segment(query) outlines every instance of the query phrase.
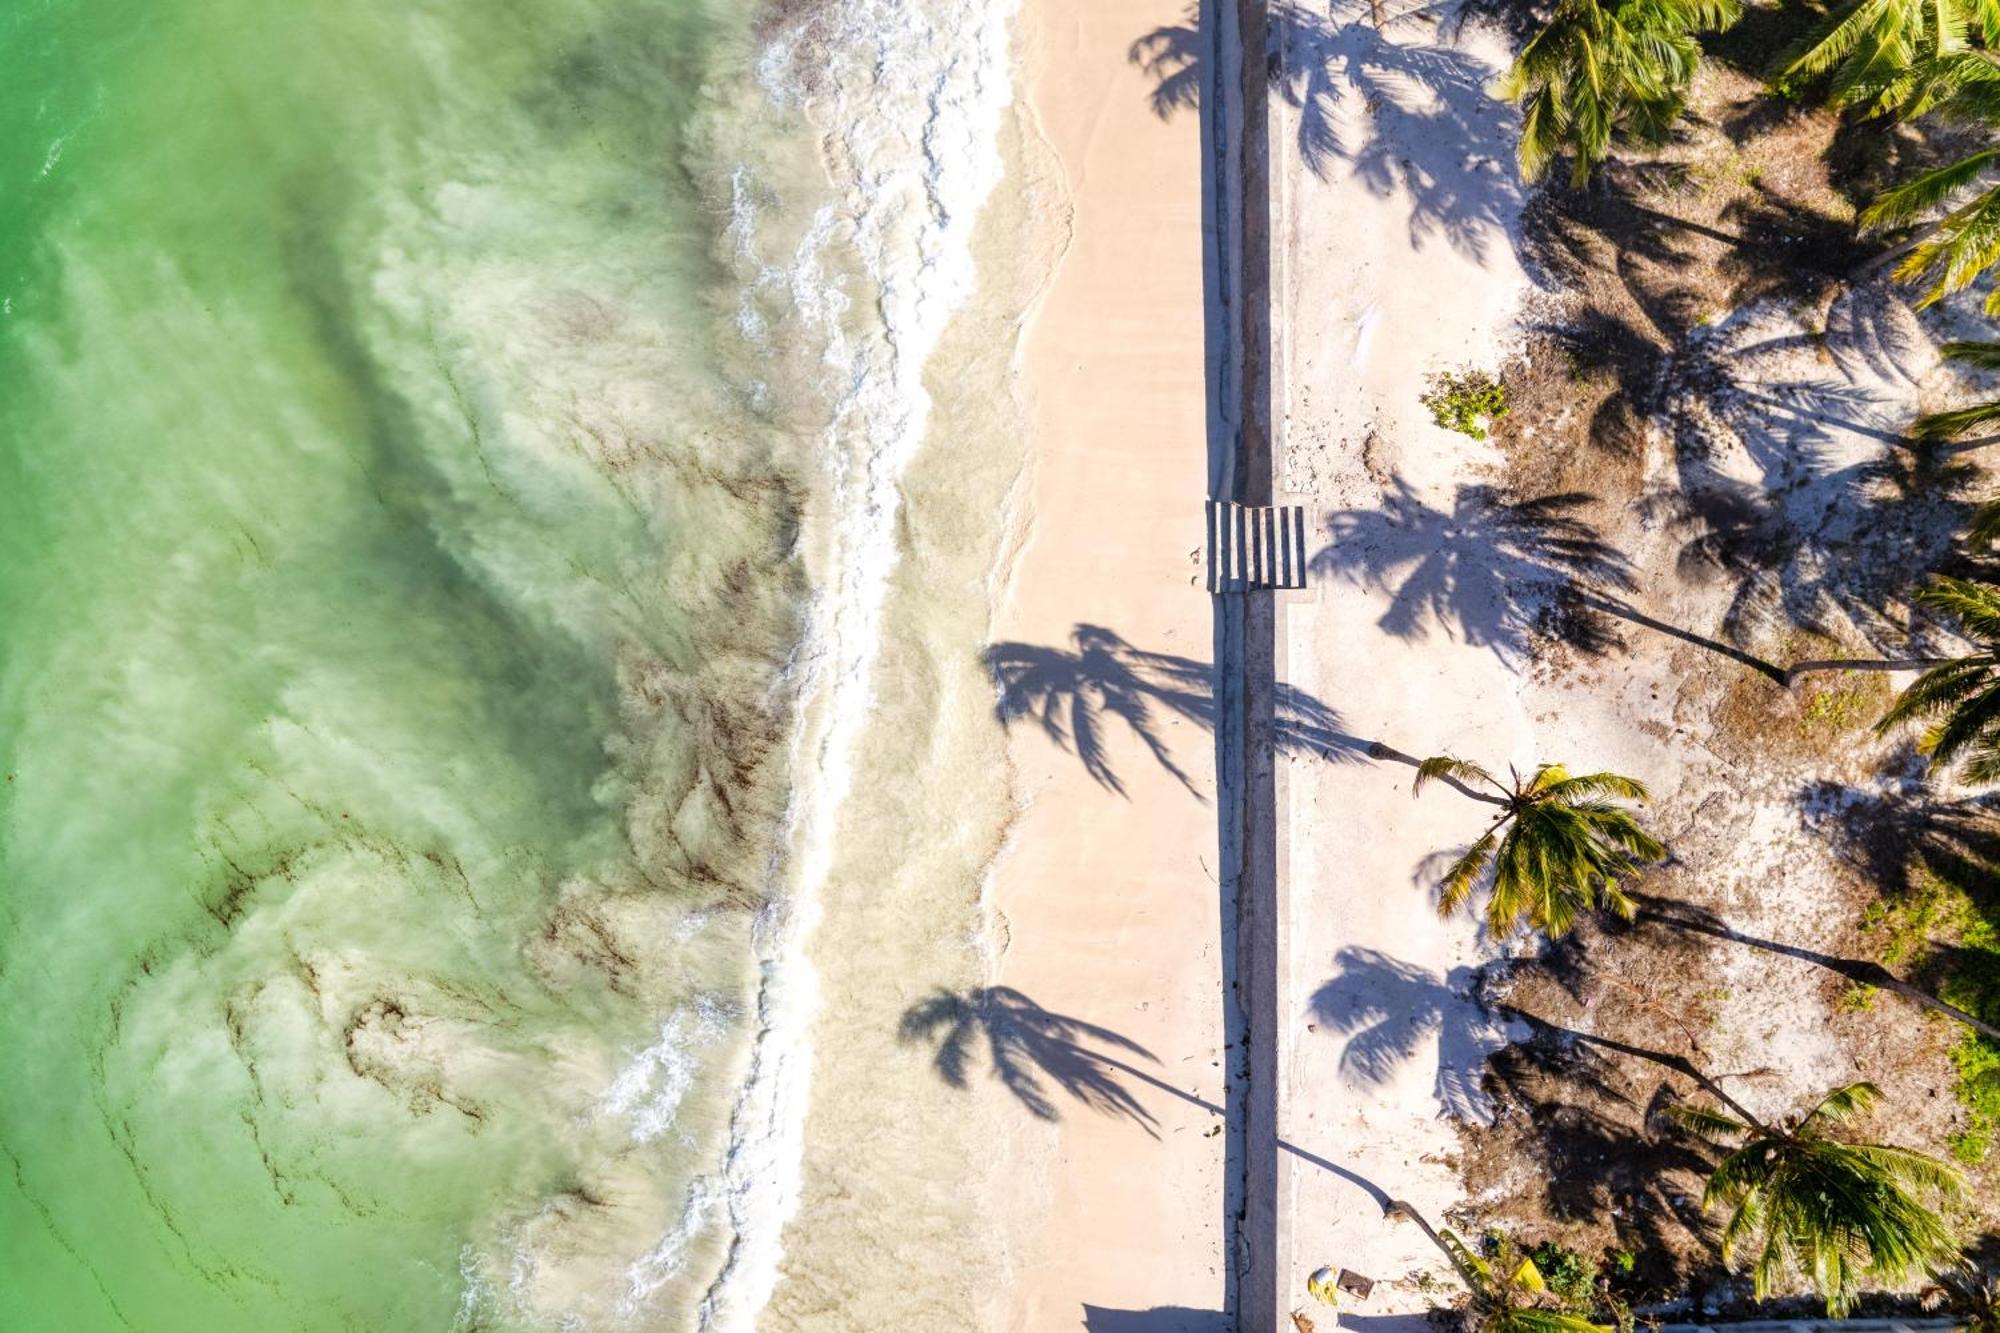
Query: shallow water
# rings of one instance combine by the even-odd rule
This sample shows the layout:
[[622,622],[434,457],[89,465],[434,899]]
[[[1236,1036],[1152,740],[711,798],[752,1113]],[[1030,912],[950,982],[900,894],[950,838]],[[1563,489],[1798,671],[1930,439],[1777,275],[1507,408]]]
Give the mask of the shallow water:
[[[931,366],[975,288],[973,231],[1001,169],[1009,0],[834,0],[765,44],[735,0],[375,0],[281,11],[249,0],[65,0],[0,16],[13,81],[0,95],[0,849],[0,1149],[0,1326],[40,1330],[748,1328],[788,1278],[775,1320],[830,1299],[862,1328],[898,1275],[853,1262],[877,1239],[825,1204],[825,1164],[868,1133],[862,1088],[886,1033],[813,1047],[908,989],[977,975],[978,879],[1005,815],[995,729],[975,664],[997,518],[1019,448],[1001,390],[1019,267]],[[948,1178],[970,1120],[927,1083],[910,1149],[865,1185],[937,1266],[969,1255],[987,1227]],[[929,810],[960,821],[966,840],[903,898],[874,977],[851,965],[876,929],[859,876],[903,858],[885,792],[927,758]],[[927,1310],[974,1297],[970,1267]]]
[[783,388],[734,369],[742,258],[727,231],[730,182],[762,152],[748,132],[810,140],[760,104],[741,7],[723,0],[464,0],[277,7],[245,0],[70,0],[11,7],[0,26],[11,79],[0,99],[0,687],[3,1051],[0,1326],[27,1329],[511,1328],[558,1319],[681,1323],[721,1264],[720,1228],[702,1188],[719,1161],[753,1005],[752,914],[773,890],[793,692],[783,680],[806,587],[795,544],[811,473]]

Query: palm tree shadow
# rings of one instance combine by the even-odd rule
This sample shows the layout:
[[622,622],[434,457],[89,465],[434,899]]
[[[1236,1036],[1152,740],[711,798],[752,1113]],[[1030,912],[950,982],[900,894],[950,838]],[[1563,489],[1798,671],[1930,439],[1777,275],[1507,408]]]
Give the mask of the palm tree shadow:
[[[1513,163],[1514,111],[1488,91],[1498,71],[1446,42],[1392,41],[1363,17],[1357,0],[1343,0],[1345,21],[1317,13],[1293,0],[1276,0],[1268,6],[1271,91],[1298,115],[1297,150],[1307,168],[1324,180],[1344,161],[1375,194],[1407,199],[1411,240],[1416,245],[1435,235],[1482,262],[1496,237],[1513,244],[1524,193]],[[1197,3],[1182,23],[1156,28],[1133,42],[1128,59],[1152,80],[1151,106],[1163,118],[1198,105],[1211,36],[1203,31]],[[1356,111],[1347,122],[1367,126],[1358,139],[1343,127],[1339,109],[1350,98]]]
[[1415,639],[1435,624],[1472,645],[1487,648],[1511,666],[1529,658],[1535,634],[1554,630],[1584,651],[1603,652],[1617,642],[1598,621],[1561,615],[1565,594],[1575,590],[1626,592],[1635,586],[1630,561],[1575,512],[1594,498],[1574,492],[1515,502],[1488,485],[1459,484],[1449,510],[1430,506],[1398,475],[1378,508],[1337,510],[1327,518],[1328,544],[1311,557],[1309,569],[1390,595],[1390,604],[1377,624],[1397,638]]
[[[1796,800],[1808,824],[1826,833],[1835,852],[1887,898],[1928,915],[1927,893],[1937,885],[1961,892],[1975,917],[2000,925],[2000,798],[1989,794],[1947,800],[1925,789],[1923,768],[1907,750],[1899,763],[1892,759],[1889,780],[1873,790],[1830,782],[1814,782],[1801,789]],[[1989,1024],[2000,1024],[2000,951],[1983,944],[1950,943],[1928,937],[1912,960],[1912,980]],[[1865,984],[1879,984],[1868,963],[1847,968],[1850,977]],[[1925,936],[1951,929],[1949,921],[1926,919]]]
[[1907,307],[1878,291],[1859,289],[1835,300],[1823,332],[1801,332],[1790,315],[1766,307],[1689,340],[1663,377],[1658,406],[1673,441],[1676,475],[1672,490],[1649,501],[1653,513],[1685,534],[1675,569],[1684,581],[1726,589],[1722,634],[1737,645],[1794,627],[1834,637],[1849,628],[1878,652],[1901,648],[1908,640],[1906,589],[1916,575],[1948,558],[1971,505],[1960,494],[1976,470],[1947,450],[1914,447],[1904,434],[1928,346]]
[[[1197,791],[1190,776],[1176,761],[1161,728],[1161,715],[1191,722],[1211,732],[1216,725],[1218,705],[1211,664],[1182,656],[1140,649],[1105,627],[1082,623],[1073,628],[1069,649],[1007,641],[989,646],[981,655],[997,686],[996,714],[1004,726],[1033,720],[1054,745],[1073,752],[1097,783],[1121,795],[1127,794],[1108,753],[1105,718],[1116,718],[1140,740],[1154,759],[1190,792]],[[1369,746],[1344,732],[1338,713],[1309,694],[1281,683],[1276,688],[1272,743],[1279,753],[1309,751],[1326,758],[1361,758]]]
[[1630,1281],[1641,1289],[1671,1294],[1722,1275],[1710,1222],[1702,1215],[1692,1183],[1709,1169],[1699,1145],[1662,1113],[1678,1099],[1666,1081],[1638,1085],[1603,1053],[1551,1026],[1493,1056],[1487,1086],[1503,1122],[1526,1127],[1518,1137],[1541,1183],[1542,1203],[1556,1220],[1584,1222],[1609,1218],[1621,1246],[1635,1258]]
[[1045,1009],[1012,987],[987,987],[958,992],[940,989],[903,1013],[898,1035],[905,1043],[935,1042],[934,1068],[949,1087],[968,1089],[977,1046],[983,1042],[994,1077],[1036,1118],[1053,1121],[1061,1117],[1050,1087],[1096,1112],[1130,1120],[1157,1138],[1156,1119],[1119,1078],[1120,1072],[1141,1075],[1123,1056],[1156,1063],[1151,1051],[1109,1029]]
[[1449,511],[1428,504],[1398,475],[1378,508],[1335,511],[1328,519],[1328,544],[1310,559],[1310,571],[1390,594],[1391,604],[1377,624],[1396,637],[1415,640],[1434,625],[1472,645],[1489,648],[1503,663],[1518,667],[1533,658],[1536,636],[1557,641],[1593,658],[1626,646],[1614,621],[1641,627],[1726,657],[1781,682],[1783,669],[1741,648],[1658,619],[1632,605],[1636,582],[1630,561],[1577,512],[1595,498],[1575,491],[1515,502],[1492,486],[1460,484]]
[[1872,789],[1830,781],[1812,781],[1797,791],[1796,802],[1807,823],[1828,837],[1834,852],[1888,896],[1906,899],[1920,891],[1928,879],[1957,886],[1987,911],[2000,910],[2000,796],[1988,794],[1946,799],[1929,790],[1924,781],[1926,767],[1906,744],[1887,762],[1888,777]]
[[1480,973],[1462,966],[1443,976],[1369,948],[1348,947],[1336,954],[1337,974],[1314,991],[1309,1007],[1316,1020],[1348,1038],[1339,1058],[1341,1074],[1368,1084],[1387,1083],[1433,1037],[1437,1042],[1436,1096],[1441,1106],[1456,1118],[1490,1124],[1495,1107],[1482,1085],[1488,1057],[1507,1043],[1507,1032],[1479,1003]]

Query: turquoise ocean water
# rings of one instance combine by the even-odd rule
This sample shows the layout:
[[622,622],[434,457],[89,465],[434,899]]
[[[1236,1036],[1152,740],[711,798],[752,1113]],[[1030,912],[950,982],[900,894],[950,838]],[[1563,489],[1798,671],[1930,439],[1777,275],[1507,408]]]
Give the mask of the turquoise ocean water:
[[[786,814],[791,677],[807,586],[796,548],[809,493],[799,415],[771,368],[741,369],[758,311],[730,207],[763,143],[805,138],[756,92],[749,7],[729,0],[18,0],[0,19],[0,636],[0,1234],[0,1328],[40,1332],[680,1326],[726,1259],[706,1186],[722,1155],[755,1001],[754,932]],[[766,219],[788,216],[784,192],[763,189]]]

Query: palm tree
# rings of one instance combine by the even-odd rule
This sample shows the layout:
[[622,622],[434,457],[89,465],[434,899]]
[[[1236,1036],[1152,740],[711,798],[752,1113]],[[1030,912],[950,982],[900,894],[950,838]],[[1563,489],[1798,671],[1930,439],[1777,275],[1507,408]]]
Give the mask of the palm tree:
[[1608,1333],[1608,1327],[1549,1305],[1547,1284],[1532,1258],[1518,1250],[1512,1239],[1502,1234],[1494,1238],[1494,1253],[1490,1258],[1474,1252],[1452,1231],[1432,1233],[1431,1239],[1444,1250],[1472,1294],[1473,1325],[1483,1333]]
[[1574,777],[1560,765],[1541,765],[1525,780],[1510,768],[1511,786],[1502,784],[1482,767],[1444,755],[1422,760],[1412,790],[1417,795],[1431,779],[1442,780],[1473,799],[1500,807],[1501,813],[1474,844],[1447,871],[1440,885],[1440,913],[1447,916],[1465,903],[1477,883],[1491,870],[1492,889],[1487,911],[1488,927],[1497,938],[1511,933],[1524,921],[1553,938],[1568,933],[1582,914],[1602,906],[1629,920],[1637,907],[1617,883],[1643,862],[1663,859],[1666,849],[1640,827],[1630,811],[1610,798],[1644,802],[1649,797],[1642,783],[1609,772]]
[[1846,0],[1784,60],[1775,78],[1780,89],[1795,94],[1803,84],[1831,73],[1828,101],[1872,115],[1896,112],[1914,116],[1934,103],[1946,85],[1939,83],[1940,66],[1970,52],[1970,47],[2000,47],[2000,0]]
[[1841,1141],[1828,1132],[1871,1109],[1880,1095],[1872,1084],[1861,1082],[1833,1089],[1809,1112],[1774,1128],[1738,1110],[1742,1118],[1688,1103],[1674,1109],[1675,1119],[1703,1136],[1735,1144],[1712,1172],[1702,1200],[1705,1209],[1721,1206],[1733,1211],[1721,1237],[1725,1263],[1748,1243],[1759,1250],[1752,1270],[1755,1295],[1762,1299],[1794,1272],[1805,1277],[1836,1318],[1845,1315],[1864,1277],[1896,1284],[1922,1271],[1946,1266],[1957,1259],[1958,1244],[1940,1210],[1964,1197],[1964,1178],[1955,1168],[1911,1149]]
[[1698,33],[1726,29],[1741,15],[1739,0],[1558,0],[1551,22],[1525,46],[1499,88],[1504,98],[1525,103],[1519,158],[1524,178],[1537,180],[1561,151],[1572,154],[1571,183],[1580,187],[1608,154],[1614,135],[1653,145],[1662,143],[1682,108],[1686,89],[1699,61]]
[[[1979,150],[1880,195],[1860,216],[1865,227],[1897,227],[1943,210],[1911,240],[1890,250],[1864,268],[1901,258],[1894,275],[1899,280],[1925,286],[1917,306],[1922,309],[1968,286],[2000,261],[2000,143]],[[1999,286],[1985,300],[1988,314],[2000,314]]]
[[2000,780],[2000,586],[1940,576],[1912,596],[1917,605],[1952,616],[1978,648],[1959,656],[1927,662],[1928,667],[1897,699],[1877,725],[1878,733],[1921,718],[1934,723],[1924,740],[1934,763],[1940,767],[1958,763],[1967,782],[1988,783]]

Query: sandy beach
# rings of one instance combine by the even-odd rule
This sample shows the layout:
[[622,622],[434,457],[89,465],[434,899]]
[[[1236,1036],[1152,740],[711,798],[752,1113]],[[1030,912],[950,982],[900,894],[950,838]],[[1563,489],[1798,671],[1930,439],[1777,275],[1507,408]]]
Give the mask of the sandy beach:
[[1224,1301],[1223,972],[1215,856],[1213,739],[1201,716],[1207,705],[1211,606],[1197,579],[1206,468],[1200,150],[1195,112],[1155,113],[1156,79],[1130,59],[1135,41],[1165,29],[1169,40],[1193,40],[1177,0],[1128,0],[1087,6],[1030,0],[1020,18],[1018,107],[1056,155],[1069,242],[1023,337],[1019,362],[1032,425],[1031,537],[1014,562],[994,638],[1010,704],[1025,710],[1009,738],[1020,810],[990,893],[1002,949],[995,982],[1044,1010],[1101,1031],[1054,1023],[1048,1030],[1127,1067],[1081,1062],[1081,1097],[1056,1094],[1051,1119],[1020,1116],[1010,1206],[1015,1252],[1005,1327],[1020,1330],[1133,1328],[1120,1320],[1163,1307],[1156,1329],[1210,1328]]

